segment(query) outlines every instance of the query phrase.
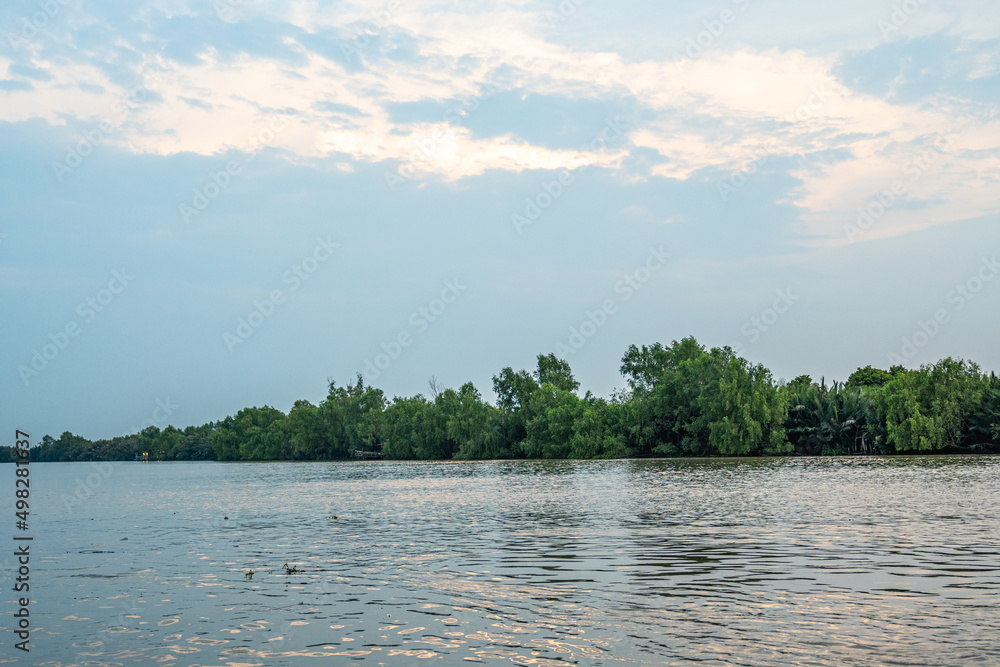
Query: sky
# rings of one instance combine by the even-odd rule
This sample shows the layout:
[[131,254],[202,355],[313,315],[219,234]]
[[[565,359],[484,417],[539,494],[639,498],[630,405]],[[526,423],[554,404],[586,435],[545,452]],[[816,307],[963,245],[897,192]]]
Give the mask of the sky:
[[1000,15],[989,0],[877,0],[807,3],[784,0],[570,0],[329,2],[252,0],[8,0],[0,11],[0,427],[4,443],[20,428],[36,440],[68,430],[94,440],[132,433],[147,425],[198,425],[265,404],[287,412],[296,400],[323,401],[329,382],[350,383],[360,374],[391,397],[428,393],[428,379],[456,388],[469,380],[492,400],[492,376],[505,367],[532,369],[537,355],[553,352],[569,361],[584,390],[606,397],[625,384],[618,367],[627,347],[694,336],[707,347],[728,345],[781,380],[804,374],[843,382],[858,366],[917,366],[949,356],[975,360],[987,371],[1000,370],[1000,226]]

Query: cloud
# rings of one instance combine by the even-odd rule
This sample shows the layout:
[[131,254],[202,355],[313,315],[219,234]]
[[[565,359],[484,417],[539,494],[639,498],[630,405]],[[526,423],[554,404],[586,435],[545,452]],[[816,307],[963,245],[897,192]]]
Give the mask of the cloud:
[[[693,57],[683,51],[685,31],[676,32],[678,48],[641,59],[625,58],[611,39],[597,52],[566,38],[573,22],[593,20],[582,8],[556,29],[546,24],[547,5],[493,3],[460,12],[438,2],[379,5],[346,2],[336,11],[307,3],[230,3],[224,16],[194,4],[175,2],[142,6],[123,19],[107,13],[81,18],[71,40],[87,50],[77,63],[39,51],[29,64],[8,62],[8,72],[33,73],[34,83],[10,79],[0,83],[2,90],[21,95],[19,104],[0,108],[0,118],[13,123],[39,117],[53,124],[66,123],[68,110],[81,122],[99,122],[152,69],[158,73],[149,98],[131,108],[128,121],[109,141],[136,153],[214,155],[245,144],[280,114],[290,125],[272,144],[293,160],[337,159],[344,168],[383,163],[412,177],[457,181],[497,170],[513,172],[601,167],[625,182],[659,177],[686,181],[707,170],[736,171],[756,152],[798,159],[787,168],[797,185],[781,199],[801,211],[794,229],[807,244],[846,243],[845,227],[880,192],[909,171],[935,135],[954,134],[953,146],[909,184],[901,200],[861,239],[875,238],[994,213],[998,208],[983,192],[997,185],[997,121],[988,115],[997,98],[997,40],[973,41],[978,33],[955,13],[921,9],[898,32],[918,35],[880,40],[875,29],[880,15],[871,12],[869,41],[850,52],[779,48],[757,42],[753,8]],[[627,127],[614,142],[594,142],[609,118],[625,119]],[[690,35],[699,35],[701,10],[689,5]]]
[[[696,335],[713,346],[740,340],[740,324],[773,301],[774,290],[794,285],[803,300],[748,356],[788,378],[803,372],[843,378],[860,363],[877,363],[981,261],[982,250],[997,244],[999,20],[990,2],[971,0],[924,7],[885,39],[877,24],[892,14],[891,3],[721,2],[637,0],[628,7],[587,1],[551,22],[554,0],[488,0],[460,5],[449,0],[312,2],[304,0],[97,0],[65,4],[30,40],[0,54],[0,197],[4,204],[0,305],[16,327],[3,328],[5,368],[16,369],[123,265],[137,274],[135,285],[27,390],[14,371],[0,380],[22,427],[115,436],[109,404],[125,429],[145,418],[156,396],[188,394],[184,423],[204,423],[254,403],[289,407],[295,398],[323,399],[325,378],[350,379],[443,283],[458,276],[470,293],[379,380],[387,395],[419,392],[432,372],[453,385],[472,379],[483,389],[499,367],[530,364],[605,300],[655,244],[675,255],[669,267],[571,361],[586,387],[605,394],[618,382],[617,360],[627,345]],[[220,339],[327,234],[345,250],[313,276],[235,357]],[[965,355],[997,367],[997,312],[984,298],[967,310],[976,325],[951,328],[935,353]],[[512,216],[541,200],[545,209],[518,235]],[[211,190],[208,204],[186,225],[178,207]],[[720,33],[715,23],[724,7],[741,11]],[[52,167],[86,153],[61,181]],[[557,198],[547,199],[563,169],[573,172]],[[22,16],[7,9],[3,24],[20,31]]]
[[11,92],[20,91],[29,91],[34,90],[34,86],[30,82],[19,80],[5,79],[0,81],[0,90]]
[[179,96],[179,99],[183,101],[189,105],[189,106],[210,111],[214,109],[214,106],[201,100],[191,98],[187,97]]

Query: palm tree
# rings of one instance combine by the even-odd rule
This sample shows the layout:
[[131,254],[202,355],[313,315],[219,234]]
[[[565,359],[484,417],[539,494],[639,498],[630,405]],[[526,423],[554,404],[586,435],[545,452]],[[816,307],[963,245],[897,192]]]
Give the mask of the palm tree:
[[835,382],[828,388],[823,379],[818,383],[798,383],[788,386],[790,408],[786,424],[789,439],[800,454],[838,454],[883,453],[885,440],[872,398],[863,388],[847,388],[842,384]]

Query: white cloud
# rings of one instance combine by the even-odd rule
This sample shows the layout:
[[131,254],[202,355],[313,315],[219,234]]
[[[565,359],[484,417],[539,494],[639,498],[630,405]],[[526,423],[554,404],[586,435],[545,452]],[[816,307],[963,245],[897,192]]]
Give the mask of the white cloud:
[[[415,172],[457,179],[495,170],[570,169],[593,164],[620,170],[626,149],[586,153],[538,146],[518,136],[476,137],[462,126],[393,120],[389,104],[433,100],[445,101],[472,94],[487,80],[503,88],[574,99],[635,99],[645,114],[628,133],[627,147],[654,149],[663,159],[646,173],[621,173],[625,181],[659,176],[683,180],[702,169],[733,169],[765,146],[770,154],[807,156],[832,151],[842,157],[822,164],[804,164],[791,173],[803,182],[788,200],[801,209],[801,233],[819,243],[843,243],[845,226],[876,191],[890,187],[894,179],[908,179],[907,166],[927,138],[961,124],[955,144],[922,172],[866,238],[875,238],[998,211],[990,192],[997,190],[1000,137],[996,121],[973,121],[961,100],[931,98],[905,105],[853,91],[841,85],[833,72],[838,54],[819,55],[770,48],[712,46],[702,57],[678,64],[673,57],[628,64],[617,53],[576,50],[547,41],[535,27],[539,17],[510,4],[456,11],[450,3],[409,2],[385,12],[390,3],[354,3],[333,13],[312,2],[293,2],[280,18],[307,31],[378,23],[378,33],[361,53],[368,66],[356,70],[284,38],[306,61],[292,72],[287,64],[259,56],[225,57],[209,49],[194,66],[165,61],[153,87],[163,101],[134,105],[122,130],[108,140],[136,152],[170,154],[187,151],[209,155],[244,145],[277,114],[286,115],[290,125],[272,144],[295,156],[314,159],[336,154],[341,163],[395,161]],[[116,86],[93,63],[59,64],[39,60],[35,63],[55,75],[50,82],[35,82],[35,90],[6,92],[0,118],[11,123],[39,117],[60,125],[68,113],[91,124],[110,117],[129,89]],[[971,27],[950,14],[924,8],[904,27],[928,33],[945,25],[968,32]],[[415,59],[383,59],[375,54],[404,37],[419,48]],[[323,102],[357,108],[361,115],[330,114],[321,110]],[[189,12],[183,2],[160,3],[159,10],[169,15]],[[996,70],[996,57],[983,53],[977,76]],[[239,2],[234,7],[246,17],[262,8]],[[79,82],[102,87],[105,94],[80,91]],[[210,109],[188,103],[183,98],[202,100]]]

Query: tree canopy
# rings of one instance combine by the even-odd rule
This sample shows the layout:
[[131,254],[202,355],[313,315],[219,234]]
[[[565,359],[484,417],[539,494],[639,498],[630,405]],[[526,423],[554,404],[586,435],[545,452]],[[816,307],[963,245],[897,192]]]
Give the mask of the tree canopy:
[[[631,345],[620,360],[625,389],[606,398],[578,394],[580,386],[568,362],[551,354],[539,354],[533,370],[504,367],[492,379],[495,403],[486,402],[470,381],[455,389],[441,387],[432,377],[429,395],[387,398],[380,389],[365,384],[360,374],[352,384],[328,383],[326,398],[318,404],[297,400],[287,414],[271,406],[245,408],[219,421],[185,428],[151,426],[135,434],[95,442],[66,431],[56,439],[46,435],[31,451],[32,461],[130,460],[142,452],[158,460],[334,460],[351,458],[357,451],[392,459],[609,458],[664,456],[732,456],[873,454],[1000,451],[1000,377],[984,374],[976,363],[949,358],[916,369],[859,367],[845,383],[815,381],[804,373],[788,383],[776,383],[768,370],[741,357],[728,347],[707,349],[690,337],[669,344]],[[12,448],[0,448],[0,461],[15,459]]]

